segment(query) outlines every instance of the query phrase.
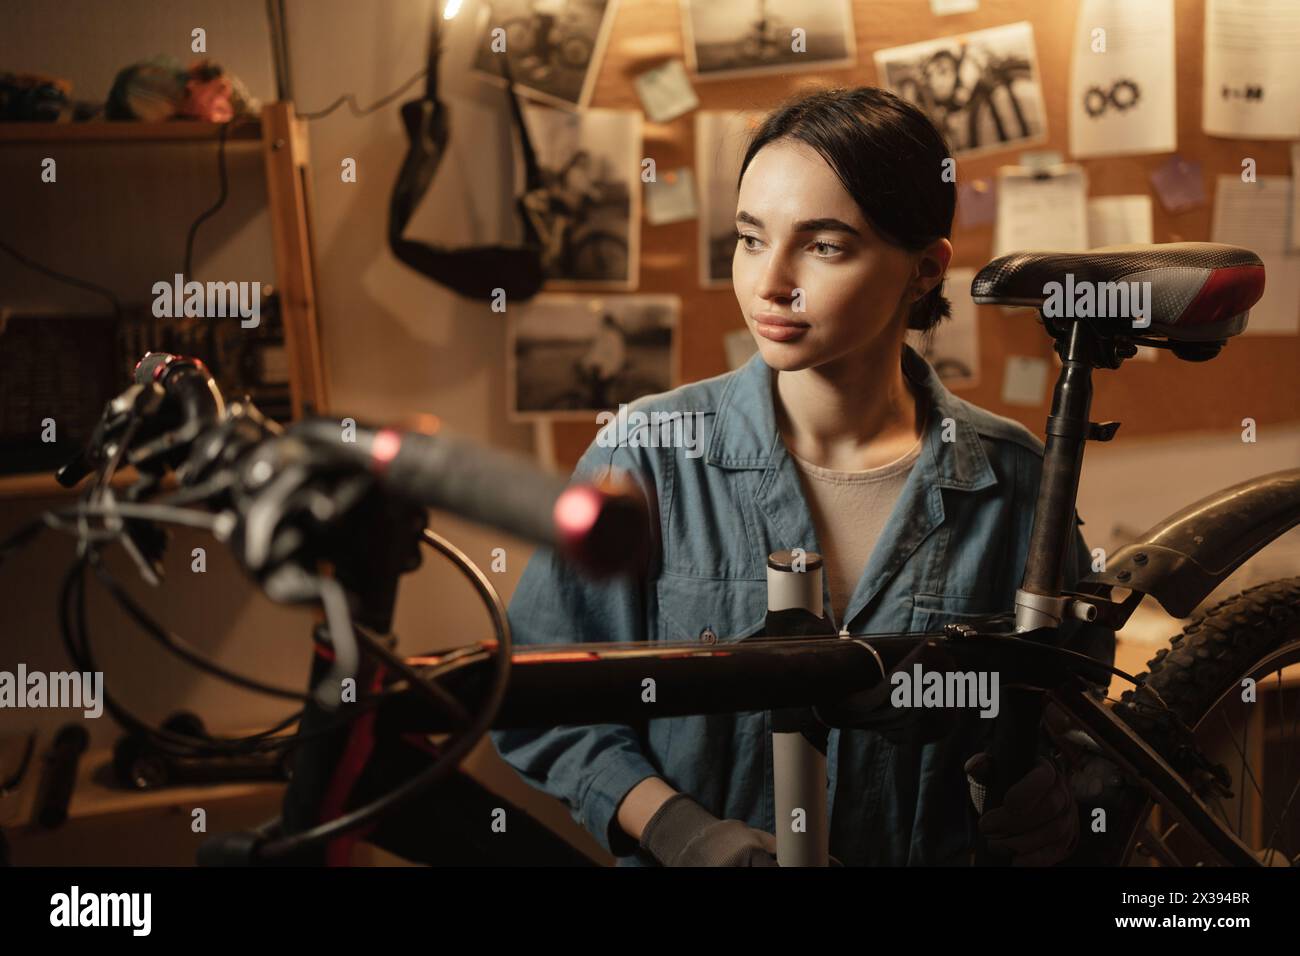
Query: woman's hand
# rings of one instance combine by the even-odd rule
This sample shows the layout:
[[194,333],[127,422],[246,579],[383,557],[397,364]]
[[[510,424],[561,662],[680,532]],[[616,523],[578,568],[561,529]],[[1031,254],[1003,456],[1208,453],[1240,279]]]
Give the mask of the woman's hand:
[[[1065,776],[1049,761],[1040,757],[1034,769],[1007,790],[1003,803],[1000,807],[981,813],[978,827],[992,848],[1011,854],[1014,866],[1050,866],[1065,860],[1077,847],[1079,836],[1078,810]],[[992,761],[990,754],[981,752],[968,760],[964,768],[972,785],[972,797],[978,809],[982,809],[983,789],[989,778]]]

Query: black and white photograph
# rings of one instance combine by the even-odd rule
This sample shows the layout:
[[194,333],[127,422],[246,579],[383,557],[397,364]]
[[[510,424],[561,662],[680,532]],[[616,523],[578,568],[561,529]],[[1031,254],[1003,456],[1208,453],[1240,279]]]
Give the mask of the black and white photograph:
[[735,222],[737,195],[737,178],[747,142],[762,119],[762,114],[756,112],[703,110],[696,114],[695,135],[697,176],[701,200],[699,207],[699,280],[702,288],[730,288],[732,283],[732,264],[737,240]]
[[509,71],[517,90],[526,96],[570,109],[585,108],[589,101],[618,0],[496,0],[481,7],[479,14],[479,42],[472,66],[476,72],[502,83],[505,71],[502,61],[508,59]]
[[699,79],[720,79],[758,73],[789,73],[801,70],[824,70],[852,66],[856,61],[852,14],[849,0],[682,0],[682,21],[688,64]]
[[678,324],[681,299],[670,295],[643,295],[604,297],[546,294],[535,299],[523,308],[511,308],[508,317],[508,372],[511,418],[516,421],[557,418],[590,420],[594,414],[673,387],[676,381]]
[[970,268],[949,268],[945,279],[944,293],[951,303],[951,315],[927,333],[908,331],[907,342],[924,356],[947,388],[973,388],[979,384],[980,376],[979,334],[976,305],[970,294],[970,287],[976,273]]
[[543,178],[543,186],[522,196],[522,208],[541,237],[541,253],[547,288],[635,290],[638,279],[639,228],[641,199],[640,176],[642,153],[641,113],[634,111],[596,109],[575,113],[528,104],[523,111]]
[[954,155],[1022,147],[1046,141],[1047,130],[1032,25],[1025,22],[877,51],[874,56],[880,84],[923,110],[948,139]]

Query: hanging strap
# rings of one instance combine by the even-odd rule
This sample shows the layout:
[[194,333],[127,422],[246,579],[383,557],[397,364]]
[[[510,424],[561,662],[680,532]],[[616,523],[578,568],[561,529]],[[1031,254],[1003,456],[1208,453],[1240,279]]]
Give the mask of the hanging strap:
[[[515,203],[525,230],[525,244],[514,247],[494,245],[447,249],[402,237],[415,210],[429,189],[446,150],[449,138],[448,110],[438,97],[438,67],[441,55],[439,18],[433,17],[424,97],[403,104],[400,111],[410,145],[390,198],[388,246],[401,262],[468,299],[490,300],[499,288],[510,298],[527,300],[537,293],[544,279],[541,258],[541,240],[519,201]],[[527,190],[541,187],[542,177],[514,90],[508,62],[505,66],[512,115],[519,131],[524,157]]]

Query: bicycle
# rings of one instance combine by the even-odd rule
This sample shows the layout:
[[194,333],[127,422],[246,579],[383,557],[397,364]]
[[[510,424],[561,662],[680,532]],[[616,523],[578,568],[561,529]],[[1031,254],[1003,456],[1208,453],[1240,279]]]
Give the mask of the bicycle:
[[[1071,650],[1065,637],[1076,620],[1119,629],[1148,594],[1176,617],[1185,617],[1250,556],[1300,522],[1300,468],[1258,477],[1209,496],[1160,522],[1067,592],[1063,579],[1085,444],[1113,439],[1118,422],[1090,422],[1092,372],[1118,369],[1144,345],[1192,362],[1211,360],[1244,326],[1263,289],[1263,263],[1248,250],[1208,243],[1177,243],[1073,253],[1016,253],[996,259],[975,276],[971,293],[978,303],[1035,307],[1063,362],[1053,396],[1026,569],[1013,612],[951,623],[934,633],[831,636],[817,631],[817,622],[780,612],[754,637],[699,643],[586,644],[512,648],[506,612],[486,575],[449,542],[424,527],[424,507],[435,506],[551,546],[593,573],[643,572],[654,541],[645,501],[628,488],[568,485],[505,456],[441,436],[359,427],[352,443],[339,441],[339,422],[314,418],[281,430],[244,401],[226,407],[200,362],[146,355],[132,387],[109,406],[86,452],[59,472],[66,484],[97,474],[81,506],[45,516],[44,525],[76,533],[83,549],[63,589],[65,641],[76,663],[93,665],[84,615],[84,571],[100,547],[120,540],[147,572],[162,551],[152,521],[181,520],[213,529],[272,600],[321,605],[327,621],[316,628],[310,693],[294,695],[304,703],[293,744],[294,762],[282,816],[255,830],[212,838],[199,856],[204,863],[323,862],[335,842],[372,824],[443,780],[488,728],[638,721],[642,683],[648,676],[676,689],[659,716],[810,707],[827,726],[868,726],[892,671],[924,660],[934,669],[996,669],[1007,689],[995,726],[987,809],[1033,764],[1042,730],[1099,785],[1091,798],[1110,812],[1106,835],[1086,841],[1071,862],[1118,865],[1140,858],[1163,864],[1296,865],[1284,828],[1300,786],[1249,835],[1224,812],[1224,795],[1251,784],[1264,797],[1243,746],[1237,774],[1207,753],[1199,732],[1249,676],[1259,683],[1300,661],[1300,577],[1257,587],[1201,613],[1138,677]],[[403,657],[392,652],[391,623],[397,580],[419,564],[419,546],[435,547],[469,577],[491,615],[495,637],[434,654]],[[1051,318],[1043,313],[1044,285],[1067,271],[1096,283],[1141,273],[1161,291],[1141,332],[1114,318]],[[449,732],[425,768],[388,777],[390,789],[370,801],[327,802],[328,784],[356,785],[358,770],[340,757],[351,746]],[[119,502],[107,480],[123,461],[143,475]],[[1116,675],[1135,686],[1110,707],[1099,692]],[[341,706],[337,688],[350,676],[361,693],[357,703]],[[170,470],[181,488],[147,504]],[[227,749],[268,745],[261,736],[220,744]],[[134,720],[107,692],[106,705],[120,721]],[[37,526],[8,541],[0,556],[36,534]],[[154,732],[170,748],[198,742]],[[1003,863],[981,846],[974,862]]]
[[612,232],[590,226],[588,222],[594,202],[585,195],[575,209],[557,195],[553,187],[542,187],[525,195],[522,200],[522,207],[543,240],[543,268],[549,279],[588,281],[624,279],[628,274],[628,244],[624,238]]
[[[891,67],[890,83],[901,97],[924,111],[937,126],[958,140],[961,149],[985,147],[981,133],[987,119],[997,143],[1026,138],[1031,134],[1031,125],[1015,92],[1016,83],[1033,78],[1032,65],[1022,57],[989,55],[979,63],[977,76],[973,83],[968,82],[967,61],[973,51],[963,43],[956,52],[941,50],[919,62]],[[1011,112],[1009,117],[1003,117],[1003,106]]]

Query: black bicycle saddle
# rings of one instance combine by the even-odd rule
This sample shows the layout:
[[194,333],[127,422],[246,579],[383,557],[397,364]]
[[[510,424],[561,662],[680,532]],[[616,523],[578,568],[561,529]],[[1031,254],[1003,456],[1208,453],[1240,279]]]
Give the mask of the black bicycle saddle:
[[[1101,331],[1113,334],[1132,331],[1177,342],[1219,342],[1245,330],[1249,310],[1262,296],[1265,280],[1263,263],[1255,252],[1235,246],[1202,242],[1184,242],[1163,244],[1109,246],[1083,252],[1015,252],[995,259],[977,273],[970,289],[976,303],[1027,306],[1042,309],[1054,295],[1057,305],[1084,307],[1065,316],[1089,319]],[[1119,283],[1149,282],[1149,327],[1134,325],[1131,316],[1106,315],[1105,300],[1114,306]],[[1072,293],[1089,288],[1090,306]]]

